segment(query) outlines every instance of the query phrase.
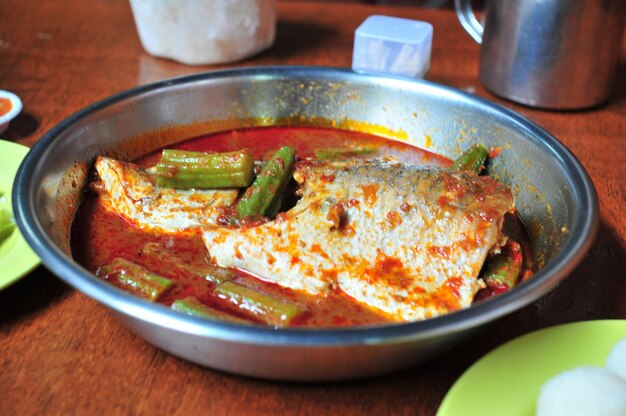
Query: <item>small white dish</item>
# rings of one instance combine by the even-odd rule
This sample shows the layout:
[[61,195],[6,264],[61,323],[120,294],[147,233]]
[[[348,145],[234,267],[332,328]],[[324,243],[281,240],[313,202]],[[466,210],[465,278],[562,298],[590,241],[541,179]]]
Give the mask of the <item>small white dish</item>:
[[357,72],[390,73],[420,78],[424,78],[429,69],[433,34],[433,26],[427,22],[381,15],[371,15],[355,31],[352,67]]
[[[22,102],[18,96],[8,91],[0,90],[0,134],[4,133],[8,127],[11,120],[15,118],[21,111],[23,107]],[[10,107],[6,110],[4,105],[5,99],[10,103]]]

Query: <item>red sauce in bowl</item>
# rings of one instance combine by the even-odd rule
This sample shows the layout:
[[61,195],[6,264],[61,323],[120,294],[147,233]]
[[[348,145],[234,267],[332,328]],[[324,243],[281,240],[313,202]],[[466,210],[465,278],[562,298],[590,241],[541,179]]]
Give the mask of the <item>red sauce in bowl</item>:
[[[210,307],[243,318],[231,305],[215,294],[215,284],[197,276],[185,275],[177,270],[168,270],[168,259],[145,254],[142,248],[149,244],[156,244],[168,248],[170,254],[186,265],[200,267],[207,262],[208,253],[199,233],[182,233],[178,235],[166,235],[141,230],[107,209],[96,195],[88,193],[80,205],[72,226],[72,247],[74,259],[93,272],[117,258],[123,258],[143,266],[150,270],[157,271],[164,277],[176,281],[176,286],[159,298],[158,302],[167,306],[178,300],[191,296]],[[448,166],[451,162],[445,158],[407,144],[367,134],[330,129],[299,127],[264,127],[230,131],[194,138],[170,146],[168,148],[195,151],[223,152],[246,148],[253,151],[255,158],[267,160],[280,146],[291,145],[297,149],[299,157],[312,157],[316,148],[355,145],[365,145],[373,147],[379,155],[393,156],[399,161],[425,165]],[[391,319],[380,312],[355,302],[347,295],[337,290],[322,298],[301,293],[272,283],[237,269],[237,277],[231,282],[262,292],[275,298],[306,306],[307,313],[290,322],[290,326],[303,327],[341,327],[390,323]],[[388,261],[377,264],[377,268],[368,271],[372,280],[389,279],[402,279],[400,261]],[[145,168],[155,165],[162,154],[159,150],[134,161]],[[389,226],[398,225],[399,217],[390,214],[387,218]],[[453,292],[457,283],[453,279],[447,283]],[[520,223],[517,228],[516,239],[524,231]],[[357,201],[345,201],[348,205]],[[443,298],[437,301],[448,301]]]
[[0,117],[1,117],[7,114],[13,107],[13,105],[10,99],[6,98],[0,97]]

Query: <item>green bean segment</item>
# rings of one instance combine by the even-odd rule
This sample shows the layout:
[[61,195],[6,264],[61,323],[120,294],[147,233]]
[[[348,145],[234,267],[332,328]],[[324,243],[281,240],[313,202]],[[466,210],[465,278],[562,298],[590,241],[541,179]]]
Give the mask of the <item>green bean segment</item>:
[[[519,243],[509,238],[506,245],[502,249],[500,253],[487,260],[483,269],[481,276],[487,285],[492,288],[501,287],[506,287],[510,289],[516,285],[521,274],[523,257],[522,249]],[[452,166],[452,170],[463,171],[469,171],[476,174],[480,174],[489,155],[489,149],[482,144],[476,144],[463,152],[454,162]]]
[[128,260],[120,258],[116,258],[110,263],[102,267],[98,271],[98,275],[108,279],[118,286],[147,300],[155,301],[166,292],[174,285],[173,281],[157,274],[151,272],[144,267]]
[[483,168],[484,164],[487,159],[490,150],[482,144],[476,144],[463,152],[454,162],[452,166],[452,170],[463,171],[470,171],[476,174],[479,174]]
[[161,244],[157,243],[146,243],[142,249],[142,255],[147,256],[151,263],[157,264],[166,269],[171,270],[177,274],[199,277],[209,282],[217,284],[236,278],[236,274],[233,270],[207,264],[199,265],[193,264],[189,264],[179,257],[174,255]]
[[254,179],[254,161],[251,153],[246,150],[224,153],[210,153],[165,149],[156,167],[157,186],[181,189],[190,189],[194,188],[201,189],[249,187]]
[[226,312],[224,312],[206,305],[194,297],[188,297],[186,298],[177,300],[172,303],[171,307],[173,310],[193,316],[210,319],[218,319],[232,322],[245,323],[249,323],[248,321],[236,317]]
[[501,253],[494,256],[488,260],[482,274],[482,278],[489,287],[505,285],[511,288],[517,284],[522,269],[523,257],[521,245],[510,238],[507,243],[502,249]]
[[278,212],[280,208],[280,201],[285,190],[290,180],[295,160],[295,149],[288,146],[281,148],[274,154],[272,158],[263,168],[255,180],[253,184],[249,187],[241,198],[237,206],[237,212],[240,218],[253,218],[263,216],[273,218]]
[[377,149],[374,145],[362,145],[360,146],[330,147],[320,148],[314,150],[315,157],[320,160],[328,160],[333,159],[333,160],[346,158],[371,155],[376,153]]
[[304,307],[292,303],[279,300],[271,296],[237,284],[232,282],[226,282],[217,286],[215,291],[219,296],[238,308],[241,313],[264,322],[268,324],[280,327],[289,324],[292,320],[306,311]]

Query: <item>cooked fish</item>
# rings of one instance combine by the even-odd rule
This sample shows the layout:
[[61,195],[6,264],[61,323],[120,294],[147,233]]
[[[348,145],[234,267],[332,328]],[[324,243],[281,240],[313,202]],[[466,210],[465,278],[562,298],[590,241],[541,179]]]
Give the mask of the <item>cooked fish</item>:
[[222,208],[233,204],[237,197],[239,191],[235,189],[209,190],[185,190],[162,188],[155,185],[153,176],[134,164],[120,161],[106,157],[98,157],[95,164],[95,168],[100,178],[105,191],[102,195],[105,206],[140,228],[150,230],[169,233],[174,233],[189,230],[196,229],[214,224],[217,217],[222,213]]
[[301,198],[294,207],[270,222],[246,228],[211,227],[203,230],[203,238],[212,260],[220,266],[241,268],[264,279],[286,287],[314,294],[325,294],[332,290],[341,290],[359,302],[388,314],[390,318],[401,321],[420,320],[470,306],[475,293],[485,284],[477,277],[489,251],[499,246],[503,215],[514,209],[514,200],[509,190],[489,177],[398,163],[378,161],[355,161],[342,164],[299,162],[293,176],[300,185]]

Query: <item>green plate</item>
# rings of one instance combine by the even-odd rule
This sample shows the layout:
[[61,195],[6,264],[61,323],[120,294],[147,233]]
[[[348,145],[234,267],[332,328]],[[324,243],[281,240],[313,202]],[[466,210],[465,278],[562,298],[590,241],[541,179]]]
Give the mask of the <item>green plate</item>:
[[482,358],[466,371],[453,386],[444,399],[436,416],[533,416],[541,386],[551,378],[564,371],[580,366],[604,366],[609,353],[619,340],[626,337],[626,320],[597,320],[561,325],[541,330],[522,336],[499,347]]
[[[13,283],[21,277],[25,275],[39,265],[40,260],[24,239],[18,228],[16,228],[7,240],[0,244],[0,290]],[[7,207],[12,213],[11,202],[11,195],[13,182],[19,166],[21,162],[28,152],[29,148],[25,146],[7,141],[0,140],[0,190],[4,195],[8,203]]]

